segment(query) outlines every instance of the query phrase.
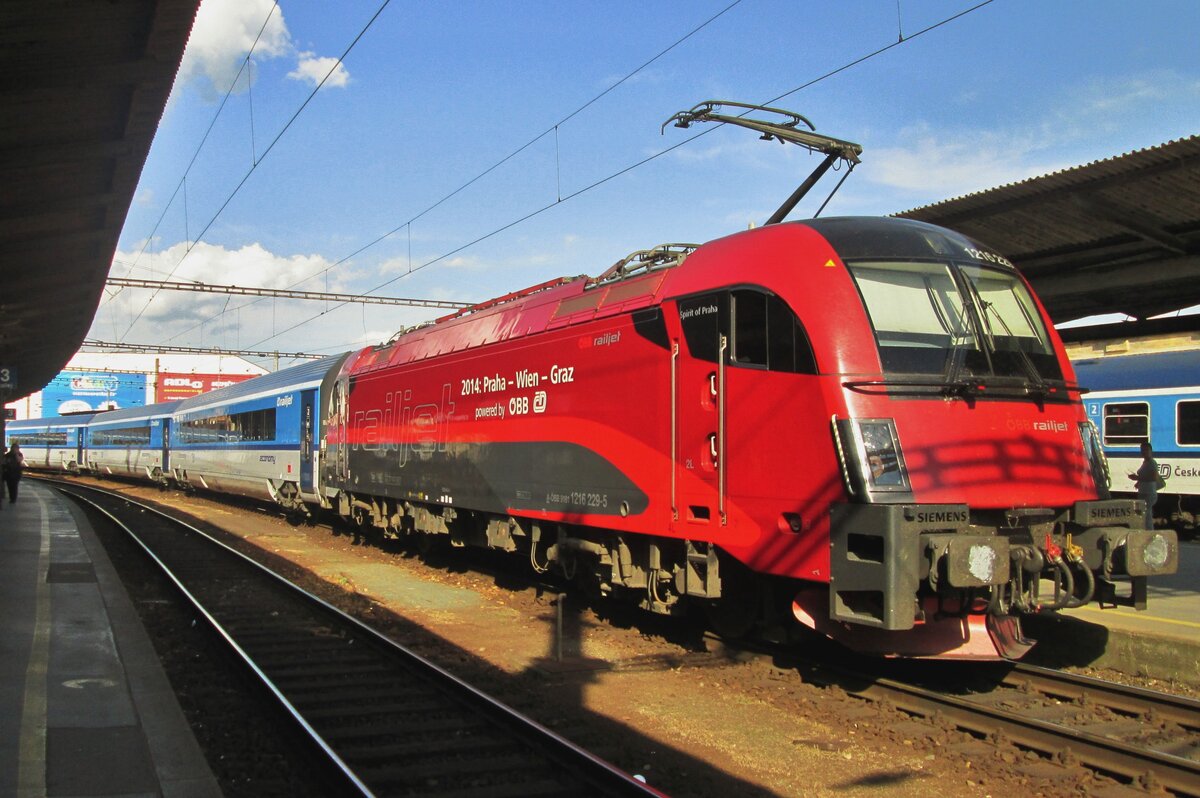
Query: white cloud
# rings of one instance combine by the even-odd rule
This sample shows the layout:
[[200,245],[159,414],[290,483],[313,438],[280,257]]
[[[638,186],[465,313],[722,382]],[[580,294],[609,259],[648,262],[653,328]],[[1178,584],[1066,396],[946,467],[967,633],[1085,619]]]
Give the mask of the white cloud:
[[1035,140],[1002,132],[972,131],[934,132],[925,128],[902,131],[895,147],[871,148],[865,158],[862,172],[871,182],[891,188],[944,198],[963,195],[1062,169],[1073,164],[1040,152]]
[[[290,35],[280,9],[274,8],[273,0],[204,0],[198,12],[184,56],[177,82],[181,85],[198,84],[204,92],[216,97],[228,90],[253,44],[255,59],[267,59],[285,56],[293,51]],[[238,79],[240,91],[245,91],[246,79],[245,74]]]
[[920,195],[921,201],[955,197],[1081,165],[1090,159],[1111,157],[1124,151],[1162,144],[1161,139],[1148,140],[1141,120],[1155,119],[1155,132],[1174,126],[1183,133],[1193,131],[1200,118],[1200,80],[1165,71],[1090,83],[1052,100],[1039,114],[1032,110],[1016,122],[986,129],[931,127],[928,123],[887,135],[890,146],[876,147],[867,142],[862,171],[867,180],[878,185]]
[[[311,81],[315,85],[332,69],[337,59],[318,56],[314,53],[297,51],[280,8],[271,0],[204,0],[198,12],[180,69],[177,85],[194,85],[212,101],[228,92],[236,77],[235,93],[244,92],[255,77],[252,63],[279,58],[296,58],[297,66],[288,76],[294,79]],[[339,64],[325,85],[339,87],[347,86],[350,76],[345,67]],[[251,74],[237,76],[253,46]]]
[[[332,353],[388,340],[395,331],[446,314],[447,310],[385,305],[368,305],[196,292],[141,289],[108,289],[89,336],[101,340],[188,346]],[[333,263],[320,255],[280,255],[255,242],[234,250],[202,242],[195,245],[189,255],[183,242],[158,250],[149,249],[139,256],[140,242],[128,252],[118,251],[114,257],[113,276],[250,287],[283,288],[340,293],[359,293],[378,282],[378,272],[366,273],[343,264],[325,274]],[[404,295],[422,296],[422,290]]]
[[329,57],[318,57],[310,52],[300,53],[297,68],[288,74],[289,78],[301,81],[307,81],[314,87],[320,85],[324,82],[323,87],[345,87],[349,81],[349,74],[345,67],[337,58]]

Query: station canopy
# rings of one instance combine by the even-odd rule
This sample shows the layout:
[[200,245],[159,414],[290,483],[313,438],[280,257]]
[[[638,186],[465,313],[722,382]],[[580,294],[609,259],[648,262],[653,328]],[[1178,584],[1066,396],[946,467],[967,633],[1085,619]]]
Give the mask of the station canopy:
[[200,0],[108,0],[104,2],[34,1],[4,3],[0,18],[0,71],[4,76],[0,122],[0,329],[0,368],[16,379],[9,400],[41,390],[76,352],[91,325],[138,180],[176,75]]
[[[898,216],[945,226],[980,240],[1011,260],[1029,279],[1056,324],[1102,314],[1126,314],[1140,320],[1200,304],[1200,135],[904,212]],[[1126,335],[1138,334],[1129,328],[1152,329],[1156,324],[1123,325]],[[1200,329],[1200,315],[1192,325]]]

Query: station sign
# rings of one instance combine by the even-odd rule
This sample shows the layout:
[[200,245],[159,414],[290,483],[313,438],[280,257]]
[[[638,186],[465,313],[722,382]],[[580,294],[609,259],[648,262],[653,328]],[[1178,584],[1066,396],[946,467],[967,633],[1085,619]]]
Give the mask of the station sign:
[[154,402],[163,402],[185,399],[220,388],[226,387],[251,378],[256,375],[246,374],[206,374],[159,372]]
[[146,374],[96,372],[67,370],[59,373],[42,391],[43,415],[47,416],[118,409],[146,405]]
[[15,368],[7,366],[0,366],[0,392],[11,392],[16,390],[17,386],[17,373]]

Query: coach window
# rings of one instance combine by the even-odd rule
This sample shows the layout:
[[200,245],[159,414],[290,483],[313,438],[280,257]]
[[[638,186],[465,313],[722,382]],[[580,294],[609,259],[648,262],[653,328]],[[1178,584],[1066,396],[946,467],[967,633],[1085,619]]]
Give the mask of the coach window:
[[1181,445],[1200,446],[1200,401],[1180,401],[1177,405],[1177,443]]
[[68,434],[64,431],[50,431],[9,435],[9,443],[16,443],[22,446],[32,447],[45,446],[66,446]]
[[1109,403],[1104,407],[1103,430],[1104,444],[1110,446],[1136,446],[1149,441],[1149,404],[1144,402]]

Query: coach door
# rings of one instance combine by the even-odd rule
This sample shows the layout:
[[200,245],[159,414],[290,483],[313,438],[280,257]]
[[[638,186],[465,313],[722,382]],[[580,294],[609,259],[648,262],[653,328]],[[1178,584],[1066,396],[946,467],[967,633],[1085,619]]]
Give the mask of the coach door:
[[164,475],[168,475],[170,466],[169,460],[171,429],[171,418],[162,418],[162,425],[161,462],[161,469]]
[[301,413],[300,448],[300,487],[303,492],[312,492],[314,484],[314,449],[315,427],[314,419],[315,405],[315,389],[301,391],[300,409]]
[[673,481],[673,502],[677,519],[684,524],[723,524],[725,520],[725,407],[726,353],[729,341],[729,298],[727,293],[719,291],[678,301],[683,340],[673,354],[672,389],[676,417],[674,442],[676,471]]
[[77,449],[75,462],[78,469],[82,469],[86,467],[85,459],[84,461],[87,430],[86,427],[81,426],[75,428],[77,439]]

